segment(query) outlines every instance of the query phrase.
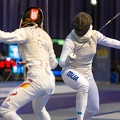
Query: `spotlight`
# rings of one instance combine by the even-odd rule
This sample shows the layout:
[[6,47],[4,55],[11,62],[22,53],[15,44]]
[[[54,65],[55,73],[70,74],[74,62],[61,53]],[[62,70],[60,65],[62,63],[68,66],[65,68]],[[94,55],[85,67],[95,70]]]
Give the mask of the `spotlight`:
[[97,0],[91,0],[91,4],[94,5],[98,4],[97,3]]

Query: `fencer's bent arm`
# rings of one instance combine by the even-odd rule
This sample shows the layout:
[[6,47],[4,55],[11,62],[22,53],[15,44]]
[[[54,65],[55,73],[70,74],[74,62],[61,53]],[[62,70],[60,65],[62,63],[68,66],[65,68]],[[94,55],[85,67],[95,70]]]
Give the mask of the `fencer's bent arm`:
[[57,62],[56,57],[54,51],[52,43],[51,45],[50,49],[51,47],[50,52],[50,56],[49,54],[50,58],[50,65],[51,69],[55,69],[57,67],[58,63],[58,60]]
[[71,59],[69,58],[69,54],[72,52],[74,52],[74,47],[75,47],[73,42],[71,41],[73,40],[67,39],[66,39],[64,43],[62,51],[60,57],[59,61],[59,65],[63,68],[67,67],[68,66]]
[[27,37],[24,29],[22,28],[18,29],[14,30],[16,31],[10,32],[5,32],[0,30],[0,42],[11,44],[16,43],[22,43],[26,40],[26,36]]
[[105,46],[115,48],[120,49],[120,41],[115,39],[104,36],[102,33],[98,32],[98,43]]
[[57,66],[58,65],[58,61],[54,58],[50,58],[50,65],[51,69],[55,69]]

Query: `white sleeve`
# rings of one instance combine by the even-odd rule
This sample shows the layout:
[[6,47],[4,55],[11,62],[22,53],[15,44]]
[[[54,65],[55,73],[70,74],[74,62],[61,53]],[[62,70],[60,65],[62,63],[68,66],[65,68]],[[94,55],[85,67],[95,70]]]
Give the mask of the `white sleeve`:
[[55,52],[54,51],[52,42],[51,41],[51,45],[50,49],[51,47],[50,52],[50,56],[49,54],[50,58],[50,65],[51,69],[55,69],[57,67],[58,63],[57,59],[56,58]]
[[5,32],[0,30],[0,42],[11,44],[16,43],[23,43],[26,39],[26,33],[24,29],[23,28],[19,28],[21,29],[18,29],[12,32]]
[[115,39],[104,36],[102,33],[98,32],[98,43],[105,46],[115,48],[120,49],[120,41]]
[[66,62],[67,59],[68,61],[68,57],[71,52],[74,52],[74,44],[70,39],[66,39],[64,43],[60,57],[59,62],[59,64],[62,68],[67,67]]

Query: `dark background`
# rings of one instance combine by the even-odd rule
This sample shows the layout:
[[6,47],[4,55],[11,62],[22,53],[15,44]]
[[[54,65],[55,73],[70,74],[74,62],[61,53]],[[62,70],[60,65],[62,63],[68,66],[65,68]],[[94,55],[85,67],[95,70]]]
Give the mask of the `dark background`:
[[[19,27],[20,20],[23,12],[28,7],[34,6],[39,7],[43,10],[44,16],[44,28],[49,34],[53,39],[65,39],[65,38],[69,33],[72,29],[72,24],[74,16],[79,12],[83,11],[88,13],[92,16],[93,20],[93,25],[94,29],[98,30],[103,26],[117,14],[120,12],[120,0],[97,0],[97,5],[95,6],[91,5],[90,0],[0,0],[0,29],[9,32],[13,31]],[[101,31],[104,35],[120,40],[120,16],[119,16],[115,19],[103,29]],[[119,73],[120,55],[120,50],[111,48],[110,51],[110,67],[111,71],[118,71]],[[3,43],[0,43],[0,50],[4,50],[6,55],[8,55],[8,45]],[[55,51],[61,51],[59,47],[55,47]],[[55,53],[59,56],[58,52]]]

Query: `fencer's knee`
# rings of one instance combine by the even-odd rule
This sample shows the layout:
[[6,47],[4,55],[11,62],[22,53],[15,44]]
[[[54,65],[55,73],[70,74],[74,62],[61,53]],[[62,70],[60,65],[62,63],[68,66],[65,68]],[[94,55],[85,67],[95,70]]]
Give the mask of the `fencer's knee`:
[[34,114],[38,116],[40,116],[46,113],[47,112],[45,108],[41,109],[43,110],[39,110],[39,111],[34,109]]
[[80,92],[88,92],[89,88],[89,83],[85,78],[83,83],[82,81],[80,85],[81,86],[78,86],[77,90]]
[[40,111],[34,111],[34,114],[41,120],[51,120],[49,113],[47,112],[45,108],[44,108]]
[[2,113],[1,108],[0,106],[0,117],[2,117]]
[[97,106],[94,106],[94,110],[92,111],[93,115],[96,115],[99,111],[99,105],[95,105]]
[[8,112],[13,112],[11,111],[15,112],[16,111],[9,106],[2,104],[0,107],[0,116],[4,116],[2,115]]
[[88,93],[89,86],[87,85],[83,85],[79,87],[78,90],[80,92]]
[[6,111],[8,110],[3,107],[3,106],[0,106],[0,117],[2,117],[4,113],[8,112]]
[[99,112],[99,105],[95,105],[91,108],[93,109],[87,109],[87,110],[90,114],[94,116],[95,115]]

